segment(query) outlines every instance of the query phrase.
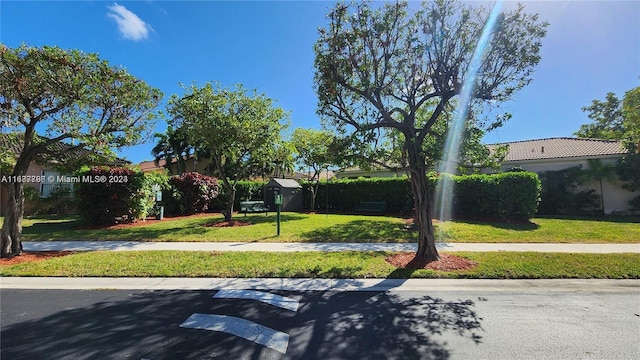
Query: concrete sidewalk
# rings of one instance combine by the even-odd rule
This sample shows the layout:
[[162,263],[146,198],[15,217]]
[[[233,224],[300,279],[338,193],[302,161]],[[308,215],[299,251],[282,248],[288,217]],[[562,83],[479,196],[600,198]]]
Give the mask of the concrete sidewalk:
[[[404,251],[413,252],[417,250],[417,243],[282,243],[260,242],[160,242],[112,241],[44,241],[40,242],[23,242],[24,251],[56,251],[60,250],[89,251],[101,250],[122,251],[167,250],[196,251],[254,251],[277,252],[322,251],[328,252],[345,251]],[[438,250],[445,252],[458,252],[462,251],[477,252],[512,251],[542,252],[583,253],[640,253],[640,244],[577,244],[543,243],[437,243]]]

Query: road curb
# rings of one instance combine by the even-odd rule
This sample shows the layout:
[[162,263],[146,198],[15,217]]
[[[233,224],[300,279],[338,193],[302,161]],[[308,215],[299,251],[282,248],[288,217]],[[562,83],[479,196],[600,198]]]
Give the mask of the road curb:
[[71,278],[34,277],[0,277],[0,289],[50,289],[73,290],[206,290],[233,289],[308,291],[462,291],[495,292],[511,292],[527,290],[538,292],[567,292],[578,291],[601,292],[635,292],[640,294],[640,279],[611,280],[607,279],[538,279],[534,280],[524,279],[493,280],[475,279],[310,279],[264,278],[245,279],[240,278]]

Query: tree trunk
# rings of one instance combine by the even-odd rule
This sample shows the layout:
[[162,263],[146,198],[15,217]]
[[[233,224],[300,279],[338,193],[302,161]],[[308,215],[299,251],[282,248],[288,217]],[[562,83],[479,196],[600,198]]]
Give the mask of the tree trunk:
[[232,220],[232,216],[235,198],[235,184],[233,187],[231,184],[225,177],[223,180],[223,186],[225,190],[225,192],[227,196],[227,208],[223,215],[224,215],[225,221],[230,221]]
[[418,249],[416,253],[416,260],[421,263],[427,263],[433,261],[438,260],[439,256],[435,244],[435,235],[432,220],[432,200],[430,196],[430,191],[428,181],[426,175],[426,169],[424,168],[416,173],[412,172],[410,178],[414,198],[415,208],[415,219],[417,220],[418,232]]
[[18,255],[23,251],[21,239],[23,214],[24,206],[24,185],[20,182],[16,182],[7,184],[8,196],[8,205],[6,209],[6,214],[0,234],[0,240],[1,248],[0,257],[12,257]]
[[435,235],[432,220],[432,204],[431,193],[426,173],[426,167],[424,159],[419,154],[419,149],[413,148],[412,143],[408,142],[405,146],[408,156],[410,171],[410,179],[414,200],[415,213],[414,218],[417,222],[418,232],[418,248],[414,260],[416,265],[423,265],[430,262],[438,260],[439,256],[435,244]]
[[316,210],[316,203],[317,193],[319,185],[319,181],[317,179],[314,185],[310,187],[311,193],[311,202],[310,211],[312,211],[312,212]]

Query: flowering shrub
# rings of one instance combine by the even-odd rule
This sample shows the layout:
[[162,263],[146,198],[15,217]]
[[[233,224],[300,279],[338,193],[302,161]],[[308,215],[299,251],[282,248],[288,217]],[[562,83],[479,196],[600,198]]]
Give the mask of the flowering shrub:
[[170,177],[169,184],[172,186],[174,191],[170,195],[172,199],[167,199],[167,201],[174,200],[174,210],[182,214],[193,214],[207,211],[212,200],[218,196],[219,192],[219,187],[217,179],[194,172],[190,172],[177,176]]

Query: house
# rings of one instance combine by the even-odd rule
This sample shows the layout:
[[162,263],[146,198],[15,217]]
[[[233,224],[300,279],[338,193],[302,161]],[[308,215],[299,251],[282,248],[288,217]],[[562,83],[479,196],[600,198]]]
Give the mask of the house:
[[[27,186],[35,189],[42,199],[49,197],[54,189],[67,188],[71,194],[73,187],[73,182],[67,180],[67,174],[60,173],[56,168],[55,161],[38,158],[30,164],[25,175],[29,179],[35,179],[24,183]],[[96,155],[88,149],[61,142],[50,145],[54,152],[65,155],[66,159],[82,163],[84,159],[88,159],[92,155]],[[21,152],[21,144],[15,141],[7,134],[0,134],[0,149],[7,151],[16,155]],[[8,201],[8,193],[5,186],[0,186],[0,216],[4,216]],[[100,162],[104,165],[115,166],[122,166],[130,163],[125,160],[117,158],[113,161],[108,161]]]
[[[167,167],[167,161],[164,159],[160,159],[157,164],[155,161],[144,161],[138,164],[139,168],[144,172],[160,171],[169,170],[169,173],[173,175],[178,174],[178,159],[172,158],[171,164]],[[206,168],[210,162],[208,160],[202,161],[198,161],[192,156],[190,156],[186,159],[184,159],[184,172],[197,172],[201,174],[207,174],[208,172]]]
[[[532,172],[541,173],[547,171],[556,171],[573,167],[588,168],[590,159],[599,159],[603,165],[615,166],[618,160],[628,153],[620,141],[593,139],[560,137],[512,142],[489,145],[490,150],[498,145],[509,145],[509,151],[501,166],[499,171],[505,171],[515,167]],[[594,189],[597,194],[601,196],[604,202],[604,208],[605,214],[627,211],[630,207],[627,202],[638,195],[622,188],[620,181],[608,182],[603,179],[601,195],[599,182],[592,182],[584,185],[584,189]]]

